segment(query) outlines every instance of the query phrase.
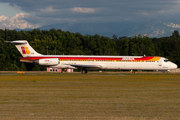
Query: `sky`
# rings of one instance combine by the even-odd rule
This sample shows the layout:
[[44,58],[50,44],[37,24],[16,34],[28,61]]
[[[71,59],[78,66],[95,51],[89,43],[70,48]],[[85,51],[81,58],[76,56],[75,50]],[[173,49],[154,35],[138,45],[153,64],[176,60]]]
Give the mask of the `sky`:
[[[103,22],[135,22],[140,23],[149,21],[153,19],[156,19],[164,23],[169,23],[171,22],[176,24],[180,24],[180,0],[0,0],[0,28],[3,24],[5,26],[9,25],[9,28],[13,26],[20,25],[23,21],[24,27],[36,27],[53,24],[60,23],[87,23],[92,22],[96,23]],[[14,24],[9,24],[12,23]]]

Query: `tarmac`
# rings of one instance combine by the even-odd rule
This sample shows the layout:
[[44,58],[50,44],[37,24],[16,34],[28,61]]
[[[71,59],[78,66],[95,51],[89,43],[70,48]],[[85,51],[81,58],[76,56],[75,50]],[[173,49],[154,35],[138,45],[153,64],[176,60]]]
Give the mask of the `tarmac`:
[[[55,73],[61,73],[59,72],[54,72],[40,71],[0,71],[0,75],[7,75],[22,74],[40,74]],[[131,73],[131,71],[104,71],[100,70],[102,71],[88,71],[88,73]],[[158,73],[156,74],[161,73],[159,74],[164,73],[165,73],[167,72],[157,71],[137,71],[134,73],[147,74],[145,73],[154,74]],[[180,68],[176,68],[178,69],[170,70],[170,74],[171,73],[179,74],[178,73],[180,74]],[[80,72],[65,72],[66,74],[69,73],[67,74],[76,73],[78,74],[79,73],[80,75]]]

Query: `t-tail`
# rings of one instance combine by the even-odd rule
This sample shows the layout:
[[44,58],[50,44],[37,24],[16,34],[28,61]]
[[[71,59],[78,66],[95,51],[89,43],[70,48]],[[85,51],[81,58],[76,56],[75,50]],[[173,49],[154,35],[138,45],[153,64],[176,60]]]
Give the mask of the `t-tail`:
[[19,51],[23,57],[39,56],[40,56],[42,55],[38,53],[29,45],[28,41],[24,40],[18,40],[16,41],[7,41],[5,42],[12,43],[13,43]]

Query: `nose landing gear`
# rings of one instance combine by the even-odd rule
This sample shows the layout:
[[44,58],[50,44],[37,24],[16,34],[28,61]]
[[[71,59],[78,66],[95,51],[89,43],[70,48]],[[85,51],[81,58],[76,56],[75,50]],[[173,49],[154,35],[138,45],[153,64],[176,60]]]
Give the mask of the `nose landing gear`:
[[170,70],[167,70],[167,73],[170,73]]

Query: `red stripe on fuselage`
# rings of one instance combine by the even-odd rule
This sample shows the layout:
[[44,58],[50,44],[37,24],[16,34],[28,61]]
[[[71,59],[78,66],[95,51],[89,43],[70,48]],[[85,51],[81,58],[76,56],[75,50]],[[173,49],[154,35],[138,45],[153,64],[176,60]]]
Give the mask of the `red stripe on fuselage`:
[[[61,60],[123,60],[123,58],[122,57],[118,58],[108,57],[49,57],[43,56],[45,57],[28,57],[20,58],[20,61],[32,61],[40,59],[46,59],[55,58],[59,58]],[[147,60],[152,60],[150,59],[154,58],[154,56],[149,56],[145,57],[137,58],[129,57],[132,58],[135,60],[142,60],[140,61]],[[128,61],[128,57],[126,57],[127,59]]]

